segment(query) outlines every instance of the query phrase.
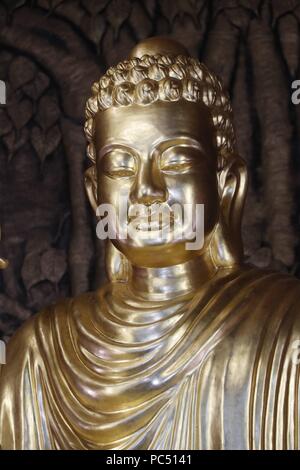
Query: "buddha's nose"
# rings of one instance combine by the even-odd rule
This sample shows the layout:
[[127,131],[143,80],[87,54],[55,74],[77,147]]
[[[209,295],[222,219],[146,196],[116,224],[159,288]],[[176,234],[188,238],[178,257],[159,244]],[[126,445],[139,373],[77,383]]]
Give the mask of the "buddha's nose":
[[135,203],[149,205],[156,203],[162,203],[167,201],[167,189],[164,184],[160,179],[158,174],[154,174],[150,166],[142,169],[139,173],[138,177],[131,192],[130,197],[132,202]]

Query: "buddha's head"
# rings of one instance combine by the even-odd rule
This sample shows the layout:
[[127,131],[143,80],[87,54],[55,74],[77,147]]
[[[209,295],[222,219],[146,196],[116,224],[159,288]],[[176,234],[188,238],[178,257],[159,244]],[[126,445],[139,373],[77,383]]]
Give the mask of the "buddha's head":
[[[92,88],[92,97],[87,101],[85,130],[88,141],[88,155],[93,164],[86,173],[86,186],[89,198],[94,210],[103,203],[118,207],[121,198],[128,201],[128,212],[122,220],[117,211],[116,226],[116,238],[110,241],[108,253],[108,272],[111,278],[118,278],[117,272],[123,276],[130,264],[151,267],[166,266],[185,262],[196,256],[206,255],[216,267],[232,266],[242,261],[242,247],[240,229],[241,216],[246,188],[246,172],[244,162],[237,154],[232,121],[232,112],[230,102],[218,78],[196,59],[190,57],[183,47],[173,40],[158,37],[148,39],[136,46],[128,59],[109,69],[106,73]],[[121,238],[122,224],[131,224],[130,208],[138,204],[149,207],[161,204],[171,208],[175,205],[204,205],[204,242],[199,250],[188,250],[185,237],[174,237],[171,231],[176,229],[176,219],[171,215],[171,229],[167,235],[160,229],[154,237],[130,235]],[[147,218],[146,231],[151,231],[151,219]]]

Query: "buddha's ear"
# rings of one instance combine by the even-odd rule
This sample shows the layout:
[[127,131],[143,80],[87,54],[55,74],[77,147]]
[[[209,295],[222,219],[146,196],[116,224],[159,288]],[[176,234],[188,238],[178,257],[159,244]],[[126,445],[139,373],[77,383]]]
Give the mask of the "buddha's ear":
[[85,172],[85,174],[84,179],[86,192],[90,203],[96,214],[97,205],[98,207],[97,196],[97,182],[96,171],[96,167],[97,166],[93,165],[92,166],[88,168]]
[[243,256],[243,248],[241,232],[241,224],[246,193],[247,191],[247,173],[246,164],[240,156],[236,155],[231,155],[228,162],[223,169],[219,171],[218,177],[220,201],[220,218],[210,244],[211,254],[214,261],[218,266],[231,266],[242,262]]

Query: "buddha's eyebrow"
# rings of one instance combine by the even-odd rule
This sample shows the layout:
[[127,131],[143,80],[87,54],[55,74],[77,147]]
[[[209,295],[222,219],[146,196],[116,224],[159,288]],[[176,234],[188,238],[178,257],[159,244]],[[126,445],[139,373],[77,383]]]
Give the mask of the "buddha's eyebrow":
[[188,136],[184,136],[180,135],[181,136],[175,136],[169,139],[163,141],[159,143],[154,147],[153,152],[159,151],[158,152],[160,153],[167,149],[174,147],[181,147],[179,146],[186,147],[191,147],[195,148],[199,150],[204,154],[205,154],[205,152],[201,142],[193,138]]
[[101,149],[98,154],[98,158],[100,159],[107,154],[111,153],[112,151],[117,150],[128,153],[130,155],[134,156],[135,152],[135,150],[131,147],[127,146],[126,144],[120,143],[113,143],[115,144],[110,144],[104,145]]

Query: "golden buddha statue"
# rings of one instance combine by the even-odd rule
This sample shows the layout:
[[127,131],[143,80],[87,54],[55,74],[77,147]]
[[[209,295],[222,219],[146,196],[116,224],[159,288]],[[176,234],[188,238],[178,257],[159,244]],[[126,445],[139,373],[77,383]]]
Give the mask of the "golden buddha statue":
[[204,241],[200,249],[186,250],[186,239],[134,237],[134,233],[122,239],[120,218],[116,222],[117,237],[107,241],[106,261],[108,282],[98,289],[46,308],[23,325],[8,344],[6,365],[2,367],[0,379],[0,444],[3,449],[294,449],[300,447],[299,413],[300,407],[299,364],[293,358],[293,347],[300,340],[299,281],[288,275],[266,271],[244,264],[240,227],[247,182],[246,166],[236,151],[230,102],[219,80],[201,63],[190,56],[180,44],[166,38],[151,38],[136,46],[128,59],[111,68],[92,88],[92,97],[87,101],[85,131],[89,142],[88,154],[92,162],[85,179],[88,196],[95,211],[100,202],[116,206],[121,192],[127,199],[129,205],[140,204],[150,207],[156,204],[204,204]]

